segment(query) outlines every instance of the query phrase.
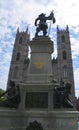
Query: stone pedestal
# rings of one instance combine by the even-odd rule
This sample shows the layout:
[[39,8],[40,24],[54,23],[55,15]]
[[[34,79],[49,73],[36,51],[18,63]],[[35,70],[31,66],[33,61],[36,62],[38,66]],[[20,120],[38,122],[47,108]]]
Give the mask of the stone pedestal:
[[77,127],[77,118],[79,113],[75,111],[59,110],[55,110],[51,111],[47,110],[29,110],[23,111],[12,109],[0,109],[0,130],[26,130],[26,129],[30,122],[32,122],[36,121],[40,123],[41,123],[41,124],[43,128],[43,130],[78,130]]
[[[24,77],[23,81],[20,85],[20,89],[22,93],[21,95],[22,97],[21,96],[22,101],[21,99],[20,109],[28,109],[26,108],[25,107],[26,99],[25,99],[27,94],[30,93],[36,94],[37,93],[39,94],[40,92],[40,97],[42,96],[42,92],[43,93],[48,96],[47,103],[48,104],[47,108],[52,109],[53,107],[53,91],[54,85],[52,81],[53,80],[52,65],[51,59],[51,55],[54,49],[53,48],[53,41],[51,41],[49,37],[45,36],[46,37],[41,36],[39,37],[33,38],[33,40],[29,43],[31,50],[31,54],[29,66],[27,72]],[[23,103],[23,101],[24,102],[24,106]],[[25,100],[25,103],[24,101]]]
[[42,84],[43,82],[47,83],[45,82],[50,82],[50,80],[53,74],[52,73],[52,66],[51,59],[51,55],[53,51],[53,42],[49,39],[51,38],[44,36],[46,37],[41,36],[43,37],[38,37],[33,39],[29,44],[31,49],[31,56],[29,65],[27,74],[25,76],[24,80],[27,84],[28,82],[31,83],[31,82],[35,83],[37,82]]
[[[4,108],[6,109],[0,109],[0,130],[26,130],[26,129],[30,122],[32,122],[37,121],[39,124],[40,122],[43,129],[44,130],[77,130],[77,118],[79,113],[77,111],[73,111],[68,109],[54,109],[53,106],[53,90],[56,85],[57,84],[53,82],[52,63],[51,62],[51,55],[53,51],[53,43],[50,39],[50,38],[46,36],[44,37],[42,36],[34,38],[29,44],[31,49],[31,56],[29,66],[27,72],[24,77],[23,81],[20,83],[21,101],[21,102],[18,109],[10,109]],[[33,96],[34,100],[33,98],[33,103],[31,101]],[[36,104],[32,104],[37,102],[37,106]],[[28,99],[27,101],[28,97],[30,97],[29,100]],[[44,93],[44,97],[43,99],[43,95]],[[28,95],[32,95],[32,97],[30,96]],[[37,98],[35,97],[39,97],[39,99]]]

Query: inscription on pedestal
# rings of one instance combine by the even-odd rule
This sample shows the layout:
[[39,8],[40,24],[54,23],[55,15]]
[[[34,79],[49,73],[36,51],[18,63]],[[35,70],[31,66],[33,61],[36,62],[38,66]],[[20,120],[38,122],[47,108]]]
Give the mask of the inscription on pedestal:
[[48,93],[46,92],[27,92],[26,95],[26,99],[25,104],[26,108],[47,108],[48,106]]
[[41,61],[37,61],[33,63],[34,65],[37,69],[41,69],[44,65],[45,63]]

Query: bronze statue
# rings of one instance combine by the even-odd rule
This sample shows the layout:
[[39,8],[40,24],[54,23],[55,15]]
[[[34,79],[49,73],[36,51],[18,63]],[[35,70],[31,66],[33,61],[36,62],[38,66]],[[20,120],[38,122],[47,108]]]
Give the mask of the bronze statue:
[[[47,18],[44,13],[40,14],[36,20],[35,21],[35,26],[37,26],[36,31],[35,37],[36,36],[37,37],[38,36],[38,32],[42,30],[43,32],[43,36],[46,36],[47,32],[48,25],[47,25],[46,21],[49,20],[53,20],[53,24],[54,24],[56,20],[55,21],[53,10]],[[37,24],[37,22],[39,19],[39,24]]]
[[60,107],[67,108],[73,108],[73,106],[72,102],[69,97],[69,95],[71,92],[71,84],[70,83],[66,83],[64,87],[60,86],[62,87],[55,87],[54,90],[54,98],[53,96],[54,100],[53,98],[54,104],[54,108],[62,108]]
[[0,96],[1,97],[5,95],[6,94],[7,94],[6,97],[6,99],[0,102],[0,107],[5,107],[14,108],[18,108],[18,106],[20,102],[20,94],[19,85],[15,85],[15,82],[10,80],[9,85],[10,87],[1,95]]
[[42,126],[41,125],[41,124],[36,121],[32,122],[30,122],[26,129],[27,130],[43,130]]

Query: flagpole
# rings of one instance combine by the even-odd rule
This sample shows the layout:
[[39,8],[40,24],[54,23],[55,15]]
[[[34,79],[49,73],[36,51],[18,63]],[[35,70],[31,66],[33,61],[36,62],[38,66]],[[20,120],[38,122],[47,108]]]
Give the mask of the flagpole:
[[48,36],[49,36],[51,27],[51,20],[50,23],[48,32]]

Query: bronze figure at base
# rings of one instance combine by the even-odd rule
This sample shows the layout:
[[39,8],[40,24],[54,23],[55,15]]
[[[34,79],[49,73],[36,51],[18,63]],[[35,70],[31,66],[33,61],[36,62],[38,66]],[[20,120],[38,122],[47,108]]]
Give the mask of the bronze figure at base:
[[65,86],[61,87],[63,86],[54,88],[54,98],[53,96],[54,100],[53,98],[54,102],[54,108],[63,108],[61,107],[66,108],[73,108],[73,104],[69,97],[69,96],[71,89],[71,84],[70,83],[66,83]]
[[1,95],[0,96],[1,97],[5,95],[6,93],[6,99],[4,99],[4,100],[0,102],[0,107],[5,107],[14,108],[18,108],[18,106],[20,102],[20,94],[19,85],[16,86],[14,81],[12,81],[10,80],[9,84],[10,88],[6,89],[8,90],[6,91]]
[[27,130],[43,130],[42,126],[41,125],[41,124],[36,121],[32,122],[30,122],[26,129]]

